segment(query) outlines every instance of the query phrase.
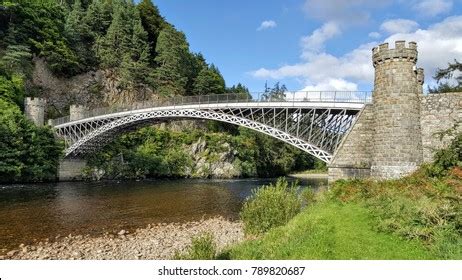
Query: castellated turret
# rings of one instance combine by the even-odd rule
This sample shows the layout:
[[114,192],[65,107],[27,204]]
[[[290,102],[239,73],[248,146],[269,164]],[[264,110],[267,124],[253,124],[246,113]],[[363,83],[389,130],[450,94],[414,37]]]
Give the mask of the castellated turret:
[[87,108],[85,106],[81,105],[71,105],[70,108],[70,121],[74,121],[82,119],[85,117],[85,113],[87,110]]
[[373,64],[375,68],[375,80],[373,96],[374,118],[374,134],[373,141],[371,175],[377,178],[397,178],[415,170],[422,163],[422,146],[420,122],[420,100],[422,93],[422,85],[424,80],[423,69],[416,69],[418,55],[416,42],[409,42],[407,46],[405,41],[396,41],[394,48],[389,48],[388,42],[373,49]]
[[46,100],[41,98],[37,98],[27,97],[25,100],[25,114],[27,118],[35,123],[35,125],[39,126],[43,126],[44,124],[45,109],[46,105]]

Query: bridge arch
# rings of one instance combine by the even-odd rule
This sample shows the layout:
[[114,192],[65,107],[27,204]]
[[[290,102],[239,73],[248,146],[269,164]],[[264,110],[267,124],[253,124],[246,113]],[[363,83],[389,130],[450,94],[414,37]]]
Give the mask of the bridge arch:
[[79,130],[75,127],[84,126],[96,127],[93,130],[82,133],[82,137],[80,137],[71,143],[64,153],[66,157],[78,156],[82,151],[99,149],[104,143],[102,137],[107,134],[113,132],[117,133],[118,130],[122,130],[126,127],[149,122],[154,122],[155,120],[194,119],[213,120],[245,127],[270,136],[302,150],[327,163],[332,159],[332,153],[313,144],[305,140],[299,138],[287,132],[272,126],[251,119],[225,113],[221,111],[198,109],[172,109],[168,110],[157,110],[145,111],[116,117],[101,125],[92,126],[92,122],[99,122],[97,118],[80,120],[70,124],[66,127],[58,128],[58,135],[61,130],[64,137],[67,129]]

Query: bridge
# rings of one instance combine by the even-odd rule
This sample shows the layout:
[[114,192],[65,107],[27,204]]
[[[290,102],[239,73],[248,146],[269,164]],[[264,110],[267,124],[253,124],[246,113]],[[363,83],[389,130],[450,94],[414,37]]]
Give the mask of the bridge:
[[334,153],[345,135],[351,127],[364,105],[371,102],[371,92],[295,92],[286,93],[286,97],[280,98],[268,97],[263,94],[259,94],[254,98],[241,94],[206,95],[196,96],[178,96],[164,100],[136,103],[129,106],[105,108],[88,110],[80,106],[71,106],[70,116],[48,121],[58,136],[64,139],[66,147],[65,157],[72,158],[79,158],[96,151],[119,135],[140,127],[170,120],[187,119],[198,119],[219,121],[245,127],[265,134],[285,142],[310,154],[327,163],[331,161]]
[[[396,41],[393,49],[386,42],[372,49],[372,63],[375,69],[374,92],[303,92],[287,93],[285,97],[269,97],[265,94],[253,97],[237,94],[190,96],[177,96],[164,100],[137,103],[126,107],[117,107],[88,110],[81,106],[70,106],[70,116],[48,121],[58,136],[64,139],[66,145],[65,158],[60,165],[60,179],[72,179],[78,177],[86,163],[81,159],[99,149],[118,135],[140,127],[170,120],[187,119],[213,120],[245,127],[265,134],[285,142],[306,152],[327,163],[329,167],[329,179],[373,177],[378,178],[398,178],[414,171],[424,162],[432,160],[434,151],[448,145],[453,137],[438,138],[434,135],[453,127],[462,120],[462,93],[423,94],[424,70],[416,67],[418,55],[416,42]],[[43,125],[45,101],[39,98],[34,99],[28,98],[25,103],[25,114],[38,125]],[[462,126],[458,129],[462,134]]]

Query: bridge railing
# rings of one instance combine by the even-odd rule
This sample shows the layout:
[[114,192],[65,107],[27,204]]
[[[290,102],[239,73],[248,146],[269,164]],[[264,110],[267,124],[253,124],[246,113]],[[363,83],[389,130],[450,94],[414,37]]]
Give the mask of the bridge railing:
[[[290,103],[294,104],[301,102],[314,102],[347,103],[361,103],[363,104],[372,102],[372,93],[364,91],[298,91],[294,92],[287,92],[279,94],[263,93],[255,93],[251,94],[243,93],[215,94],[211,95],[187,96],[175,96],[167,99],[149,100],[121,106],[121,105],[90,110],[79,116],[80,118],[71,120],[73,121],[121,112],[158,107],[172,107],[190,105],[212,104],[229,103],[256,103],[267,102]],[[58,119],[49,120],[49,125],[54,126],[70,122],[70,116],[66,116]]]

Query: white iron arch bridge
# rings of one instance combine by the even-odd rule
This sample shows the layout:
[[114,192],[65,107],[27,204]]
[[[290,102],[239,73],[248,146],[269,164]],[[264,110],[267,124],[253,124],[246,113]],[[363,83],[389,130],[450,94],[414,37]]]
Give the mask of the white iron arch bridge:
[[105,108],[82,112],[77,116],[68,116],[60,119],[50,120],[49,124],[54,128],[56,134],[66,142],[65,158],[78,158],[93,153],[112,140],[118,135],[146,125],[170,120],[189,119],[213,120],[245,127],[268,135],[298,148],[316,157],[325,162],[330,162],[336,150],[343,138],[352,126],[359,113],[366,104],[371,102],[371,92],[297,92],[288,94],[283,98],[252,98],[238,94],[211,95],[193,96],[184,97],[180,96],[161,101],[136,103],[128,107],[121,107]]

